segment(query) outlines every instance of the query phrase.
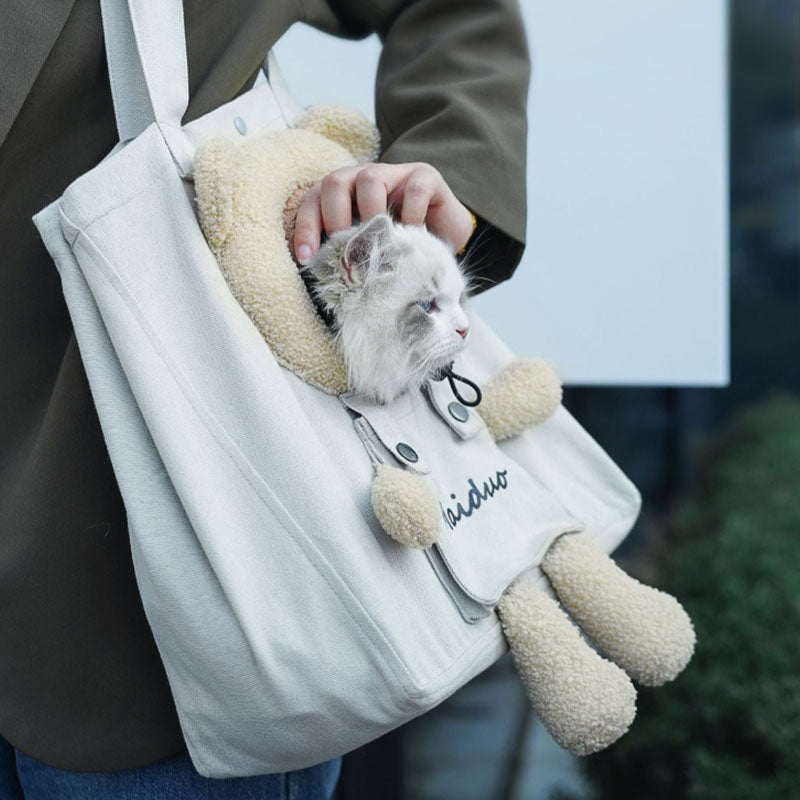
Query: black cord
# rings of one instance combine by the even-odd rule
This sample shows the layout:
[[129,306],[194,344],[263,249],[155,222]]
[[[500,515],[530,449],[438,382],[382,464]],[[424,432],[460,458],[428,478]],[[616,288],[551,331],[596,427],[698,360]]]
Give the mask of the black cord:
[[[479,405],[482,399],[482,394],[478,385],[474,382],[454,372],[451,363],[441,369],[440,373],[441,377],[447,377],[449,383],[452,391],[457,400],[465,406],[473,407]],[[460,394],[456,385],[457,380],[469,386],[475,392],[475,399],[470,401],[466,399]]]

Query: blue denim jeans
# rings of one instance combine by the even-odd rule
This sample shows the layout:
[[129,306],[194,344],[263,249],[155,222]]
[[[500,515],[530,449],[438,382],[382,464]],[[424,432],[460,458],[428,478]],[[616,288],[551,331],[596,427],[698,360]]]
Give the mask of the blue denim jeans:
[[330,800],[340,772],[341,759],[336,759],[305,769],[281,774],[217,780],[204,778],[196,772],[187,754],[166,759],[144,767],[113,772],[72,772],[51,767],[21,753],[0,737],[0,800]]

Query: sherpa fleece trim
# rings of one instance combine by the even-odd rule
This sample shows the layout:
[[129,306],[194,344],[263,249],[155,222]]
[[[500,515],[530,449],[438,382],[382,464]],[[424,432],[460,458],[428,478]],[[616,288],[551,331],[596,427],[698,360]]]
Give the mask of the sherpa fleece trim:
[[314,184],[336,168],[375,158],[378,144],[377,130],[359,113],[333,106],[320,106],[310,109],[299,123],[302,128],[277,131],[238,146],[225,139],[214,139],[199,147],[194,162],[196,200],[201,226],[235,298],[252,319],[278,361],[313,386],[334,395],[348,390],[345,364],[326,325],[318,316],[294,261],[284,235],[284,209],[288,198],[299,188]]

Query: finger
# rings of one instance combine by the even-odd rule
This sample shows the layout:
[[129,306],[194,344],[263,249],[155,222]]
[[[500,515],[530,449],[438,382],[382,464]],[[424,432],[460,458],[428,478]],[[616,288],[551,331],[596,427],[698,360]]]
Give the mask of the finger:
[[296,258],[301,265],[305,265],[319,248],[323,224],[320,203],[320,185],[316,184],[307,191],[298,208],[295,222],[294,243]]
[[328,235],[336,231],[350,227],[352,223],[352,197],[354,180],[356,173],[353,169],[343,168],[330,173],[323,178],[320,184],[320,200],[322,217],[324,228]]
[[368,219],[377,214],[384,213],[387,208],[387,188],[384,177],[385,171],[378,165],[372,165],[361,169],[356,176],[356,199],[359,217],[363,221]]
[[[401,214],[401,222],[410,225],[420,225],[424,224],[430,204],[441,192],[441,188],[446,187],[442,178],[432,167],[422,166],[416,168],[409,174],[404,187]],[[442,187],[437,184],[441,183]]]
[[454,253],[462,250],[473,235],[472,213],[454,196],[440,205],[431,204],[426,220],[426,224],[429,231],[449,243]]

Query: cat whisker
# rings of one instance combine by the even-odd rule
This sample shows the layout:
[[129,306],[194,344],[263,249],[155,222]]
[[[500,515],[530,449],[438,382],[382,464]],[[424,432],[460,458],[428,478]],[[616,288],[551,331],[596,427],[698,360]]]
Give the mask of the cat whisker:
[[491,226],[486,225],[473,236],[468,244],[463,260],[466,260],[473,256],[478,249],[483,245],[485,239],[488,237]]
[[430,367],[434,363],[442,361],[443,352],[440,347],[427,354],[415,364],[411,368],[411,374],[417,373],[422,378],[426,377],[432,371]]
[[433,353],[428,353],[427,355],[410,366],[410,374],[416,374],[423,375],[427,372],[427,368],[433,359],[435,354]]

